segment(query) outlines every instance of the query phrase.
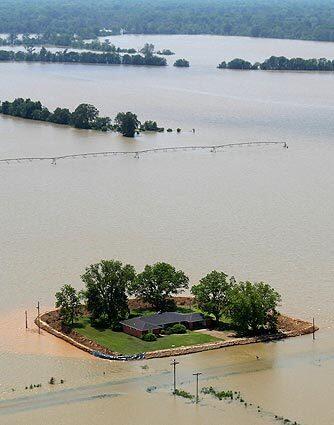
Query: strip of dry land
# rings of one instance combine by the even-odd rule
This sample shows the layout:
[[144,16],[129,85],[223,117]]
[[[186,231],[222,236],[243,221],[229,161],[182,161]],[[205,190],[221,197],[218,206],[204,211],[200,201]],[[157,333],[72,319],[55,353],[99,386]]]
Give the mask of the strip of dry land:
[[[282,315],[278,317],[278,329],[277,333],[251,337],[239,337],[232,331],[202,330],[197,331],[220,339],[216,341],[202,344],[191,345],[145,352],[145,359],[184,355],[204,351],[239,345],[243,345],[276,340],[308,334],[318,330],[318,326],[314,328],[312,323]],[[61,323],[58,310],[52,310],[42,315],[36,322],[42,329],[82,350],[92,354],[98,352],[108,355],[115,356],[123,354],[113,351],[102,345],[84,336],[73,329],[64,329]],[[175,297],[175,301],[178,307],[189,307],[193,306],[193,297]],[[130,310],[148,307],[139,300],[129,300],[129,306]]]

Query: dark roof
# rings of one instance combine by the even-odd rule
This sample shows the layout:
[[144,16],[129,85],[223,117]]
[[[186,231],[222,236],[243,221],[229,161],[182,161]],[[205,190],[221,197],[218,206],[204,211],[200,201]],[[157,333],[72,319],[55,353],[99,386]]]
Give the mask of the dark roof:
[[199,313],[189,313],[183,314],[185,313],[171,312],[163,312],[165,313],[160,313],[150,316],[143,318],[146,321],[153,324],[160,325],[165,325],[174,323],[185,322],[192,322],[203,321],[203,316]]
[[181,315],[183,316],[183,321],[190,322],[195,322],[202,321],[204,320],[204,316],[200,313],[186,313]]
[[158,313],[151,316],[149,316],[145,317],[145,321],[157,325],[164,325],[172,323],[177,323],[181,321],[180,317],[180,314],[175,312],[166,312],[162,313]]
[[202,322],[204,319],[203,315],[199,313],[189,313],[167,312],[162,313],[158,313],[151,316],[147,316],[137,317],[119,322],[122,324],[136,329],[142,331],[150,330],[155,329],[159,329],[164,326],[181,322],[186,322],[191,323],[198,322]]
[[139,317],[135,317],[135,318],[128,319],[121,322],[119,322],[123,325],[125,325],[138,330],[143,331],[155,329],[159,329],[160,327],[161,326],[156,326],[143,320],[144,318]]

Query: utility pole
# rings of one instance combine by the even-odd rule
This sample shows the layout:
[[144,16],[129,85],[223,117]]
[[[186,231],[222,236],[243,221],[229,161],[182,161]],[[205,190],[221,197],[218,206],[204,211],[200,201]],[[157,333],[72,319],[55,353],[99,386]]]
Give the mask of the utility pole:
[[199,375],[203,374],[199,372],[196,373],[193,373],[194,376],[196,376],[196,404],[198,403],[199,399]]
[[40,335],[40,303],[38,300],[37,307],[36,306],[38,314],[37,320],[38,319],[37,321],[38,325],[38,332]]
[[313,336],[313,340],[315,340],[315,321],[314,316],[312,321],[313,325],[313,331],[312,329]]
[[180,363],[174,359],[173,360],[171,364],[173,367],[173,393],[175,393],[176,389],[176,365],[177,365]]
[[25,312],[25,328],[28,329],[28,323],[27,310]]

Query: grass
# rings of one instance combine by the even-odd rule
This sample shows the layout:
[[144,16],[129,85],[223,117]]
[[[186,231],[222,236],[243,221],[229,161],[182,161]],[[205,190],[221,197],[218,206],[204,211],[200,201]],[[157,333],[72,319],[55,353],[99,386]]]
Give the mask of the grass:
[[146,342],[138,338],[126,334],[122,332],[116,332],[109,329],[101,329],[93,328],[90,324],[89,319],[84,317],[80,319],[74,328],[78,333],[113,351],[124,354],[135,354],[144,352],[193,345],[219,341],[220,339],[204,334],[189,331],[185,334],[173,335],[166,335],[152,342]]

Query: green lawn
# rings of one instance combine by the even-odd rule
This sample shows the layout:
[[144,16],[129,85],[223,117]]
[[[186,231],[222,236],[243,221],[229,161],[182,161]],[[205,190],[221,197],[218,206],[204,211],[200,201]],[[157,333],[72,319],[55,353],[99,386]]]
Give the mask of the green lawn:
[[136,354],[138,353],[175,347],[186,346],[211,342],[220,340],[205,334],[189,331],[185,334],[175,335],[166,335],[157,339],[157,341],[149,342],[142,341],[141,339],[128,335],[122,332],[115,332],[109,329],[102,330],[94,328],[91,326],[88,318],[83,318],[79,320],[78,325],[75,329],[77,332],[90,339],[95,341],[101,345],[106,347],[111,350],[123,354]]

